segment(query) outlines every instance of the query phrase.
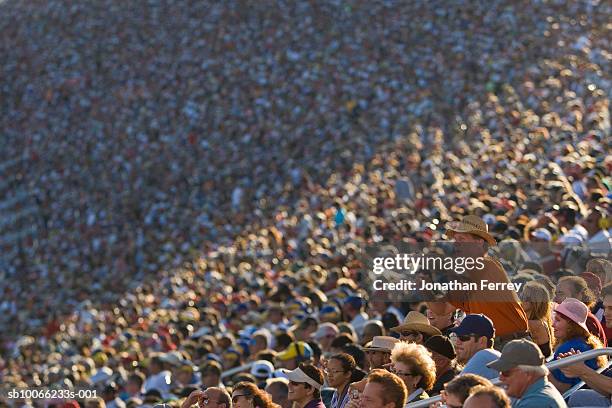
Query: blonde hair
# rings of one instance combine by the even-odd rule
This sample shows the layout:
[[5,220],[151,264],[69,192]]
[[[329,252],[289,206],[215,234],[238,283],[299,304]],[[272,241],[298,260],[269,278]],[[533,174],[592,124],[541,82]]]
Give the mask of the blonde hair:
[[395,344],[395,345],[391,353],[391,360],[394,364],[398,362],[408,365],[418,375],[422,377],[418,384],[419,387],[425,390],[430,390],[435,382],[436,372],[436,367],[429,351],[423,346],[415,343],[399,342]]
[[550,300],[550,294],[544,285],[534,281],[526,283],[519,296],[522,304],[529,303],[530,305],[528,316],[527,315],[528,320],[537,320],[541,321],[545,324],[551,347],[554,347],[554,341],[552,315],[552,309]]

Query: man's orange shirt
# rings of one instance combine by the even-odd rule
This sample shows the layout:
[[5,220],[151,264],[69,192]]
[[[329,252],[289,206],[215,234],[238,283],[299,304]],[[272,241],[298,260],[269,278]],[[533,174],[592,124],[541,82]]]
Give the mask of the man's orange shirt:
[[[513,290],[475,290],[451,294],[448,299],[449,303],[469,314],[483,314],[489,317],[493,322],[495,329],[496,336],[504,336],[515,332],[528,332],[528,320],[526,314],[522,308],[517,293]],[[492,258],[484,258],[485,267],[481,270],[473,270],[468,272],[468,279],[479,285],[483,279],[493,283],[510,283],[509,279],[501,264]]]

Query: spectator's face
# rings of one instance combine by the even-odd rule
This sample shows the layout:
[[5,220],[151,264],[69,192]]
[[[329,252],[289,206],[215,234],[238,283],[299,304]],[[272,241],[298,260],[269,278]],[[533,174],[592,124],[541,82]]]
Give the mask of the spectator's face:
[[463,335],[461,336],[456,336],[455,345],[457,359],[460,363],[464,364],[477,352],[486,348],[486,337],[478,337],[475,335]]
[[400,340],[406,342],[419,344],[423,344],[423,335],[419,332],[415,330],[405,330],[401,332],[400,333]]
[[452,393],[447,393],[447,392],[443,390],[440,395],[441,395],[442,401],[446,404],[447,408],[462,408],[463,404],[458,396]]
[[140,385],[135,381],[128,381],[126,385],[126,392],[130,395],[134,395],[140,393],[141,389]]
[[332,388],[337,388],[349,382],[351,377],[351,373],[344,370],[340,361],[332,358],[327,364],[325,372],[328,383]]
[[206,407],[217,407],[225,404],[220,404],[219,401],[221,394],[218,390],[213,389],[204,391],[203,395],[199,402],[198,406],[203,408]]
[[560,283],[559,283],[556,288],[555,302],[559,303],[563,302],[566,298],[575,297],[575,293],[573,293],[572,283],[565,281]]
[[606,325],[608,328],[612,328],[612,295],[609,295],[604,298],[603,302],[605,319],[606,321]]
[[392,403],[385,404],[382,397],[385,392],[384,386],[381,384],[373,382],[368,382],[366,385],[362,394],[359,407],[362,408],[377,408],[381,407],[386,408],[394,408],[394,404]]
[[452,324],[452,317],[453,313],[447,314],[438,315],[433,313],[429,308],[426,313],[427,317],[429,320],[431,325],[439,329],[444,329]]
[[393,364],[392,370],[397,376],[401,378],[409,392],[413,391],[417,388],[417,384],[421,381],[421,376],[415,374],[415,368],[407,364],[401,362],[397,362]]
[[377,368],[382,368],[386,364],[390,363],[390,353],[383,351],[366,351],[366,355],[369,363],[370,370]]
[[254,343],[251,347],[251,354],[254,355],[258,352],[263,350],[267,348],[267,341],[265,337],[263,336],[259,336],[259,335],[254,337]]
[[287,397],[289,401],[302,401],[307,400],[309,396],[308,392],[310,389],[306,383],[301,383],[290,381],[288,387],[288,395]]
[[507,395],[513,398],[520,398],[525,392],[530,385],[533,378],[533,374],[528,373],[524,372],[519,369],[515,367],[509,370],[500,373],[500,381],[504,384],[505,390]]
[[208,371],[210,372],[207,372],[203,373],[202,378],[202,382],[205,388],[206,387],[215,387],[219,385],[220,380],[216,373]]
[[253,398],[246,389],[240,389],[232,392],[232,404],[234,408],[253,408],[254,404],[253,403]]
[[568,331],[569,323],[566,319],[562,317],[557,313],[556,312],[555,317],[553,323],[554,334],[556,339],[565,339]]

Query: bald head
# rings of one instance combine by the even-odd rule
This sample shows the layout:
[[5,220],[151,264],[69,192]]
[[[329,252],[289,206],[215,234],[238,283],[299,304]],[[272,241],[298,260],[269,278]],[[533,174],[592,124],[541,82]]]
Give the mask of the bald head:
[[232,404],[231,403],[231,398],[227,391],[223,389],[216,387],[208,387],[204,392],[204,397],[207,397],[211,401],[216,401],[219,407],[223,405],[227,408],[231,408]]

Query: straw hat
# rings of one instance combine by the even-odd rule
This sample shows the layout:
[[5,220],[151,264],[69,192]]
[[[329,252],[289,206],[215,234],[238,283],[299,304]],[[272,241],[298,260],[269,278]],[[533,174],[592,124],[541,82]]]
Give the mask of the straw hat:
[[487,224],[479,217],[472,215],[467,215],[460,221],[455,221],[447,223],[446,227],[447,229],[446,235],[452,238],[455,233],[468,233],[484,239],[491,245],[495,245],[496,242],[492,235],[489,234]]
[[391,329],[391,331],[400,333],[408,330],[412,330],[416,331],[430,335],[442,335],[441,331],[437,327],[431,326],[429,321],[426,316],[420,313],[415,311],[409,312],[404,321],[403,324],[400,325]]

